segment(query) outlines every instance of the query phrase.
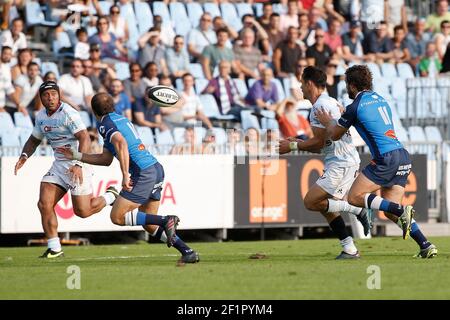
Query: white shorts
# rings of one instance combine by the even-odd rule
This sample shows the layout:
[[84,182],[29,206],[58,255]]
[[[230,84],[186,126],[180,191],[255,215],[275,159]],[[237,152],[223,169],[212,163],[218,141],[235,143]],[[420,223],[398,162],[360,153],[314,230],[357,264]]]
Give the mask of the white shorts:
[[73,183],[71,177],[67,172],[70,167],[74,165],[74,162],[70,161],[65,161],[55,160],[52,166],[48,172],[44,176],[41,181],[56,184],[61,187],[67,191],[70,190],[72,195],[88,195],[93,193],[92,181],[92,177],[93,173],[89,165],[84,164],[82,169],[83,173],[83,184]]
[[316,182],[316,184],[329,194],[338,199],[343,199],[350,189],[358,173],[359,169],[359,165],[348,167],[339,167],[333,166],[326,168],[323,174]]

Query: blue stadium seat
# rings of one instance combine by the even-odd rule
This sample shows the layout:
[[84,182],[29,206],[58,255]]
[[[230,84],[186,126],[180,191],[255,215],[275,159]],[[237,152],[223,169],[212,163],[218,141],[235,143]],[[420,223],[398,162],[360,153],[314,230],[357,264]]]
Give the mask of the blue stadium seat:
[[374,79],[382,78],[381,72],[379,67],[378,64],[371,62],[366,63],[367,66],[371,72]]
[[261,110],[261,115],[265,116],[261,119],[261,123],[262,129],[266,130],[269,129],[275,130],[279,130],[279,126],[277,121],[275,118],[275,113],[274,111],[266,110]]
[[193,27],[196,28],[199,24],[200,19],[202,14],[203,14],[203,9],[200,3],[196,2],[188,2],[190,3],[186,3],[187,11],[189,19]]
[[80,115],[81,118],[84,124],[87,128],[91,127],[92,125],[91,117],[89,113],[85,111],[79,111]]
[[277,4],[273,4],[273,12],[276,13],[281,14],[279,15],[285,14],[287,10],[286,10],[281,3],[275,3]]
[[1,141],[1,145],[5,147],[20,147],[21,145],[17,130],[13,129],[14,130],[6,130],[2,131],[0,135]]
[[172,132],[174,138],[175,144],[182,144],[184,143],[184,139],[185,129],[184,127],[177,127],[173,129]]
[[0,112],[0,134],[2,134],[2,132],[15,130],[15,127],[13,122],[10,116],[7,112]]
[[174,20],[175,24],[175,31],[177,35],[181,35],[184,37],[186,37],[189,32],[192,28],[192,26],[190,20],[186,18],[187,19],[182,18],[184,19],[180,19]]
[[[68,49],[72,48],[72,44],[70,40],[69,35],[65,31],[59,32],[58,33],[55,40],[52,43],[53,54],[58,55],[60,50],[65,48]],[[73,56],[73,54],[70,55]]]
[[153,4],[153,15],[158,15],[162,17],[163,22],[167,23],[172,21],[167,4],[161,1],[154,1]]
[[256,3],[252,6],[254,6],[254,10],[255,10],[256,17],[259,17],[263,15],[263,3]]
[[174,139],[170,131],[171,130],[159,131],[161,130],[156,130],[156,141],[158,145],[173,145],[174,143]]
[[184,89],[184,85],[182,80],[181,78],[177,78],[175,81],[175,87],[178,91],[182,91]]
[[443,141],[441,133],[439,129],[435,126],[426,126],[425,128],[425,132],[427,139],[427,141],[434,142],[441,142]]
[[206,129],[202,127],[196,126],[195,128],[194,126],[195,139],[197,144],[201,144],[203,141],[206,135],[207,131]]
[[59,22],[51,21],[46,21],[40,5],[39,2],[35,1],[26,1],[25,6],[25,18],[26,24],[28,27],[38,25],[46,26],[51,27],[56,27],[58,23]]
[[399,76],[399,77],[404,79],[415,78],[414,73],[410,65],[406,63],[399,63],[398,65],[397,63],[397,68]]
[[201,94],[201,93],[207,86],[209,82],[210,81],[204,78],[199,78],[195,80],[195,90],[197,94]]
[[148,146],[150,146],[154,144],[154,140],[152,130],[148,127],[144,127],[136,125],[134,125],[135,128],[138,134],[144,145],[148,148]]
[[20,146],[22,147],[24,146],[26,142],[29,138],[32,133],[33,128],[18,128],[19,139],[20,141]]
[[236,85],[237,88],[239,92],[239,95],[244,98],[247,94],[248,93],[248,89],[246,84],[245,81],[239,78],[234,78],[233,80]]
[[216,3],[209,2],[205,2],[203,5],[204,7],[204,11],[210,13],[212,17],[213,18],[217,16],[221,16],[221,13],[219,7]]
[[137,23],[138,25],[139,35],[141,35],[147,32],[153,25],[153,15],[150,8],[149,4],[145,2],[140,2],[136,1],[134,2],[136,17]]
[[114,65],[117,76],[118,79],[123,81],[124,80],[129,78],[130,77],[129,64],[126,62],[119,62]]
[[211,94],[203,94],[199,96],[199,97],[202,104],[204,114],[209,118],[213,119],[222,120],[233,120],[235,116],[229,115],[221,115],[219,109],[219,108],[215,99]]
[[408,133],[403,126],[395,126],[394,124],[394,129],[398,140],[401,142],[409,142]]
[[138,24],[136,16],[131,2],[126,4],[120,6],[120,16],[127,21],[129,33],[129,39],[127,45],[132,51],[134,51],[138,50],[138,46],[137,42],[139,37],[139,31],[137,25]]
[[[419,126],[410,126],[408,129],[409,136],[411,142],[426,142],[427,140],[423,128]],[[413,153],[422,153],[426,150],[426,145],[419,145],[417,146],[412,146],[407,150]]]
[[290,78],[283,78],[283,84],[285,95],[286,97],[290,97],[291,95],[290,89],[291,83],[291,82]]
[[109,11],[111,6],[112,6],[112,2],[108,1],[98,1],[100,8],[102,12],[102,15],[109,15]]
[[240,18],[246,14],[249,14],[254,15],[254,13],[251,4],[249,4],[245,2],[239,2],[241,3],[236,3],[236,6],[237,12]]
[[220,6],[222,14],[223,19],[232,27],[237,31],[238,31],[243,28],[242,27],[242,23],[240,18],[239,17],[233,4],[229,3],[221,3]]
[[191,63],[189,66],[189,71],[194,77],[195,78],[205,78],[203,71],[202,65],[199,63]]
[[169,5],[170,12],[171,18],[172,21],[176,22],[176,21],[181,19],[185,20],[189,20],[189,18],[187,14],[186,9],[183,3],[179,2],[171,2]]
[[241,111],[241,122],[242,128],[243,130],[247,130],[249,128],[255,128],[259,130],[260,130],[260,125],[258,121],[257,117],[251,114],[253,112],[250,110],[245,110]]
[[33,129],[33,124],[29,115],[25,115],[21,112],[15,112],[14,115],[14,120],[16,127],[20,128],[24,128]]
[[394,64],[390,63],[383,63],[381,66],[381,71],[384,79],[390,79],[397,78],[398,76],[398,74]]

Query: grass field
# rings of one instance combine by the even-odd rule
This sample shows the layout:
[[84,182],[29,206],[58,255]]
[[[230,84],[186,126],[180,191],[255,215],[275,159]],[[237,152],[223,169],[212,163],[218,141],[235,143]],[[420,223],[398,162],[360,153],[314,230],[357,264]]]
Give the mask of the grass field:
[[[201,263],[193,265],[175,266],[178,255],[175,249],[168,249],[164,244],[149,244],[71,247],[65,247],[66,258],[49,261],[35,258],[44,251],[44,247],[22,248],[0,248],[0,299],[215,299],[450,299],[450,237],[430,239],[439,247],[439,257],[429,260],[413,259],[412,255],[418,250],[413,240],[404,241],[399,238],[377,238],[369,240],[361,240],[357,244],[363,256],[359,261],[335,261],[334,258],[341,249],[335,240],[310,240],[288,241],[206,243],[196,243],[192,246],[201,254]],[[81,268],[81,290],[68,290],[65,284],[69,275],[66,268],[72,264]],[[367,268],[371,265],[379,266],[381,271],[381,290],[368,290],[367,285]],[[250,254],[262,253],[268,256],[264,259],[249,259]]]

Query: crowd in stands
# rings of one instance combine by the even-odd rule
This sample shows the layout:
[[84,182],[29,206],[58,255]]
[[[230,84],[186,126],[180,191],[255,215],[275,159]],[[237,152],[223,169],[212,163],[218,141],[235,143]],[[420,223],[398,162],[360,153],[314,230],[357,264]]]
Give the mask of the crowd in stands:
[[[347,66],[361,63],[392,64],[407,63],[417,77],[437,77],[450,71],[450,12],[447,0],[436,0],[435,12],[426,17],[415,16],[402,0],[360,0],[356,1],[324,0],[246,1],[129,1],[68,0],[64,1],[1,0],[0,112],[8,112],[14,122],[16,111],[32,117],[43,107],[37,94],[39,86],[45,80],[56,80],[60,87],[62,100],[88,115],[91,125],[95,126],[89,103],[96,92],[111,93],[116,105],[116,112],[130,119],[137,126],[151,129],[153,137],[183,128],[181,139],[183,146],[174,146],[170,152],[175,154],[198,153],[213,153],[217,138],[215,129],[219,127],[231,129],[225,139],[234,153],[252,152],[249,142],[265,137],[265,141],[273,142],[280,136],[296,136],[305,140],[312,136],[307,115],[312,103],[304,99],[301,88],[302,70],[309,65],[320,67],[327,73],[327,92],[331,96],[339,99],[338,84]],[[160,84],[171,86],[178,90],[183,103],[173,108],[164,108],[153,104],[146,96],[147,88]],[[50,44],[55,64],[64,67],[50,70],[43,68],[42,52],[33,49],[32,43],[37,42],[33,28],[42,28],[46,38],[39,41]],[[30,21],[36,10],[42,15],[40,24]],[[92,140],[98,139],[95,129],[91,129]],[[193,130],[198,126],[205,128],[202,134]],[[239,19],[230,19],[230,12]]]

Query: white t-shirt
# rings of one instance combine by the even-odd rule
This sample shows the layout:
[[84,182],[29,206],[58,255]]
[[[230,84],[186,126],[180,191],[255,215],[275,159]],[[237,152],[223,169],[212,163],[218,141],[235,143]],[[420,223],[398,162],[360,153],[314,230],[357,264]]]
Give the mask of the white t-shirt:
[[389,23],[394,26],[401,25],[402,19],[402,15],[401,15],[403,4],[404,6],[404,0],[390,0],[388,1],[389,5]]
[[196,28],[191,30],[188,35],[188,44],[193,45],[196,51],[197,52],[202,53],[204,48],[209,45],[211,44],[215,44],[217,41],[216,35],[214,31],[213,30],[209,30],[203,33],[200,29]]
[[[181,109],[183,116],[189,117],[187,116],[195,117],[198,111],[202,111],[203,109],[200,99],[192,90],[188,96],[184,90],[181,94],[182,97],[185,101],[185,103]],[[185,121],[188,122],[186,123],[195,125],[197,119],[193,118]]]
[[[339,140],[335,141],[328,139],[326,140],[324,148],[322,150],[325,155],[325,168],[332,166],[347,167],[359,165],[360,159],[357,151],[353,143],[352,138],[349,132],[346,132]],[[320,123],[315,115],[316,111],[322,108],[326,111],[330,111],[333,119],[338,120],[341,116],[341,112],[338,101],[331,97],[329,97],[327,93],[322,93],[321,95],[313,105],[310,115],[310,122],[312,127],[324,128],[324,126]]]
[[371,23],[369,22],[375,23],[384,20],[384,0],[362,0],[361,7],[361,21]]
[[[20,87],[22,90],[20,98],[20,101],[23,106],[27,107],[35,97],[38,91],[40,86],[43,82],[42,78],[39,76],[37,76],[33,84],[30,83],[30,78],[26,75],[21,75],[14,81],[14,85]],[[7,105],[14,108],[17,106],[11,101],[8,101]]]
[[122,17],[118,17],[117,25],[115,26],[114,26],[112,21],[109,22],[109,29],[108,31],[112,33],[119,39],[123,39],[125,36],[125,28],[126,22]]
[[11,74],[9,65],[0,62],[0,107],[4,107],[6,104],[6,97],[11,94],[15,91],[11,81]]
[[289,15],[285,14],[287,15],[281,15],[280,20],[280,30],[285,33],[286,31],[287,33],[288,28],[292,26],[296,28],[300,27],[299,26],[298,19],[298,15],[292,15],[294,16]]
[[89,43],[79,42],[75,45],[74,54],[75,58],[79,58],[80,59],[85,60],[89,59],[90,55],[89,51],[90,49]]
[[80,76],[77,80],[70,74],[63,74],[58,81],[58,84],[61,90],[66,97],[78,105],[87,108],[84,97],[89,96],[94,94],[94,90],[93,90],[91,82],[88,78],[84,76]]
[[[34,128],[32,134],[36,138],[41,140],[45,137],[54,151],[58,147],[66,147],[78,150],[78,141],[75,136],[76,133],[86,128],[78,112],[68,104],[61,102],[60,108],[55,113],[50,116],[49,117],[45,108],[41,109],[36,115]],[[66,160],[63,156],[55,152],[55,160]]]
[[12,34],[10,30],[6,30],[4,31],[3,31],[0,37],[0,46],[6,46],[11,47],[14,55],[16,55],[17,51],[21,49],[27,48],[27,42],[25,34],[21,32],[19,35],[19,37],[15,42],[12,36]]

